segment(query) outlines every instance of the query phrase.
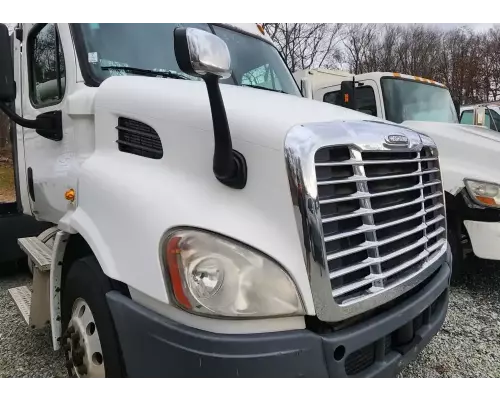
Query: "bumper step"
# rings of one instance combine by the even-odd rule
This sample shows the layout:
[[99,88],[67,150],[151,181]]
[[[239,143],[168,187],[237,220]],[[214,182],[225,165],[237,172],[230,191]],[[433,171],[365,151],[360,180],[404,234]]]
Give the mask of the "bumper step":
[[42,272],[46,271],[50,271],[51,264],[52,260],[52,250],[39,239],[36,237],[28,237],[24,238],[18,239],[18,243],[20,247],[35,264],[35,268],[37,268]]
[[28,325],[30,324],[30,318],[31,300],[32,294],[27,286],[21,286],[9,289],[8,290],[9,294],[18,308],[21,314]]

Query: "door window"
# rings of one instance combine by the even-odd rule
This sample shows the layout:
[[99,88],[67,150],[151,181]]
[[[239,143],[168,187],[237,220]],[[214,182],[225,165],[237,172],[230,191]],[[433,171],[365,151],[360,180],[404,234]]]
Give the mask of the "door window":
[[30,97],[33,104],[36,108],[57,104],[62,100],[65,90],[65,69],[64,56],[57,28],[55,24],[36,25],[33,32],[28,39],[28,60],[30,71]]

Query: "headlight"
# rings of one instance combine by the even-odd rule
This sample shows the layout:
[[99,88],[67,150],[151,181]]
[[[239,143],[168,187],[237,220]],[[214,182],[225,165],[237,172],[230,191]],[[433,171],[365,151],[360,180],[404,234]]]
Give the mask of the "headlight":
[[478,204],[489,207],[500,207],[500,186],[496,184],[466,179],[465,184],[469,194]]
[[234,317],[267,317],[289,315],[303,315],[304,311],[295,284],[285,271],[274,261],[252,249],[214,234],[193,230],[178,230],[168,236],[164,246],[166,268],[169,274],[172,292],[179,306],[196,313],[215,316]]

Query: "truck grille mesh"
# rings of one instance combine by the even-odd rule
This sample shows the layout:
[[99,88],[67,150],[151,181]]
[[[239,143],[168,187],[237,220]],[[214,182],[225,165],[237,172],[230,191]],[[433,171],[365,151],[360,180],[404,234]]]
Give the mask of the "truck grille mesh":
[[446,242],[446,233],[443,192],[437,155],[434,147],[425,146],[419,151],[360,151],[350,146],[333,146],[319,149],[315,155],[315,165],[326,258],[328,265],[333,298],[340,305],[359,301],[377,292],[396,285],[407,277],[426,267],[426,263]]

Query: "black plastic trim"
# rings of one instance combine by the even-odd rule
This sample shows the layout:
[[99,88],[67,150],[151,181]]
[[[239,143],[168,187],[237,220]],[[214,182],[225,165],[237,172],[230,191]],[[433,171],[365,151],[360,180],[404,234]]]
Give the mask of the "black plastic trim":
[[29,195],[32,201],[35,202],[35,196],[33,178],[33,171],[31,167],[28,167],[27,172],[28,189]]
[[454,205],[454,209],[457,217],[459,217],[462,221],[467,220],[483,222],[500,222],[500,209],[484,207],[477,206],[471,198],[467,190],[464,187],[455,197]]
[[[340,331],[326,334],[317,334],[306,329],[281,332],[254,334],[216,334],[185,326],[156,313],[115,291],[106,293],[107,300],[116,328],[127,372],[129,377],[347,377],[345,362],[348,354],[382,339],[387,335],[402,328],[421,314],[427,311],[428,320],[416,330],[414,339],[408,344],[394,347],[379,360],[354,377],[394,377],[405,366],[412,361],[441,328],[447,313],[450,270],[449,260],[441,265],[433,279],[415,295],[378,316]],[[335,350],[343,346],[345,355],[334,357]],[[434,304],[438,305],[435,312],[431,315],[429,308]]]
[[[157,132],[149,125],[134,119],[119,117],[116,128],[118,132],[118,138],[116,141],[119,151],[151,159],[161,159],[163,156],[163,146],[160,138]],[[127,123],[138,124],[134,127],[126,126]],[[146,139],[145,143],[141,140]],[[154,148],[155,144],[158,148]]]

